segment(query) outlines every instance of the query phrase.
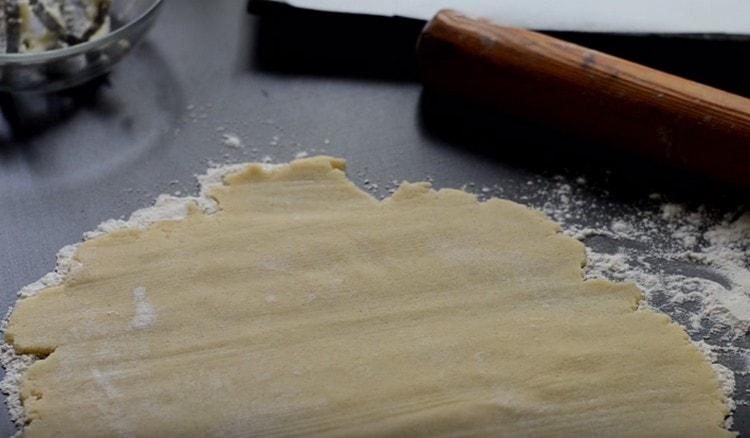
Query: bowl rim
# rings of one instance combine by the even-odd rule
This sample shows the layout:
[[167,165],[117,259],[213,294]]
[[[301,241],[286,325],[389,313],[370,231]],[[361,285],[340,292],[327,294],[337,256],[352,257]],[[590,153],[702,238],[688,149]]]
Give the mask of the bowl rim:
[[84,53],[93,48],[114,41],[123,33],[128,29],[155,12],[162,4],[164,0],[153,0],[152,4],[143,12],[138,16],[125,24],[104,36],[95,40],[91,40],[68,47],[39,52],[25,53],[0,53],[0,64],[7,62],[35,62],[66,57],[72,55]]

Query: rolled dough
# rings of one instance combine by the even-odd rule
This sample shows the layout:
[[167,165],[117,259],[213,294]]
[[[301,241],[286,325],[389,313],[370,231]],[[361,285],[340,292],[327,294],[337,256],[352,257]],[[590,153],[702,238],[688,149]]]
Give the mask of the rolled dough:
[[195,207],[184,220],[159,222],[144,230],[121,230],[89,240],[74,255],[81,266],[60,285],[18,302],[5,336],[18,352],[48,355],[27,370],[21,392],[29,421],[26,436],[353,436],[357,435],[440,436],[732,436],[722,426],[728,410],[713,369],[683,331],[666,316],[637,308],[642,294],[634,285],[582,280],[584,247],[539,213],[506,200],[477,201],[472,195],[456,190],[431,190],[427,184],[403,184],[391,198],[379,202],[347,181],[342,160],[316,156],[269,171],[255,164],[225,178],[225,185],[211,191],[220,209],[211,215]]

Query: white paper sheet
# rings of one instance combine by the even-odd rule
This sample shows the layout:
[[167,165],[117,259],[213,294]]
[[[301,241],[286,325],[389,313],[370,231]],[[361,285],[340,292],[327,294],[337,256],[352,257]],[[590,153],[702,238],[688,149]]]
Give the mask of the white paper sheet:
[[303,8],[355,13],[428,19],[442,8],[452,8],[473,16],[487,18],[504,25],[543,30],[642,33],[669,33],[750,35],[750,0],[275,0]]

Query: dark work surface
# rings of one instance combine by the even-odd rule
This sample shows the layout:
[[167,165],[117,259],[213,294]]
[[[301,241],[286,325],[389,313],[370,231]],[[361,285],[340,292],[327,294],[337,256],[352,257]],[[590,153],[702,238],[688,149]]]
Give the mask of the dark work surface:
[[[665,193],[670,200],[721,208],[737,207],[747,194],[638,161],[598,145],[589,145],[533,125],[442,98],[439,94],[424,91],[418,82],[413,59],[414,42],[423,23],[414,20],[340,16],[313,12],[269,11],[262,17],[245,14],[246,3],[233,1],[169,0],[149,39],[120,64],[110,76],[79,89],[50,96],[0,96],[5,119],[0,119],[0,306],[4,310],[14,303],[16,291],[52,269],[56,251],[106,219],[119,217],[151,203],[156,194],[170,192],[194,193],[194,174],[203,173],[211,160],[217,162],[252,161],[269,154],[276,161],[287,161],[300,151],[320,151],[347,159],[352,173],[364,175],[381,185],[393,180],[422,180],[431,175],[437,187],[459,187],[468,182],[513,187],[539,176],[546,178],[556,174],[584,176],[592,183],[591,199],[603,197],[618,208],[635,208],[651,191]],[[741,61],[750,55],[750,42],[682,38],[605,36],[567,33],[560,36],[750,96],[749,74]],[[239,135],[248,146],[240,151],[222,146],[220,127]],[[747,409],[737,411],[735,423],[739,430],[749,430]],[[4,410],[0,410],[0,437],[13,432]]]

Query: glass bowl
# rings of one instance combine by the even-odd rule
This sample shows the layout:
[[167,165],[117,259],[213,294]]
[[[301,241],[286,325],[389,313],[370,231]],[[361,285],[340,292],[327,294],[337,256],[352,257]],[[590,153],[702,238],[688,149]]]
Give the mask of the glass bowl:
[[56,91],[75,86],[106,73],[141,41],[152,26],[163,0],[113,0],[110,13],[112,29],[110,33],[99,39],[64,48],[41,52],[29,53],[0,54],[0,92],[23,93],[44,93]]

